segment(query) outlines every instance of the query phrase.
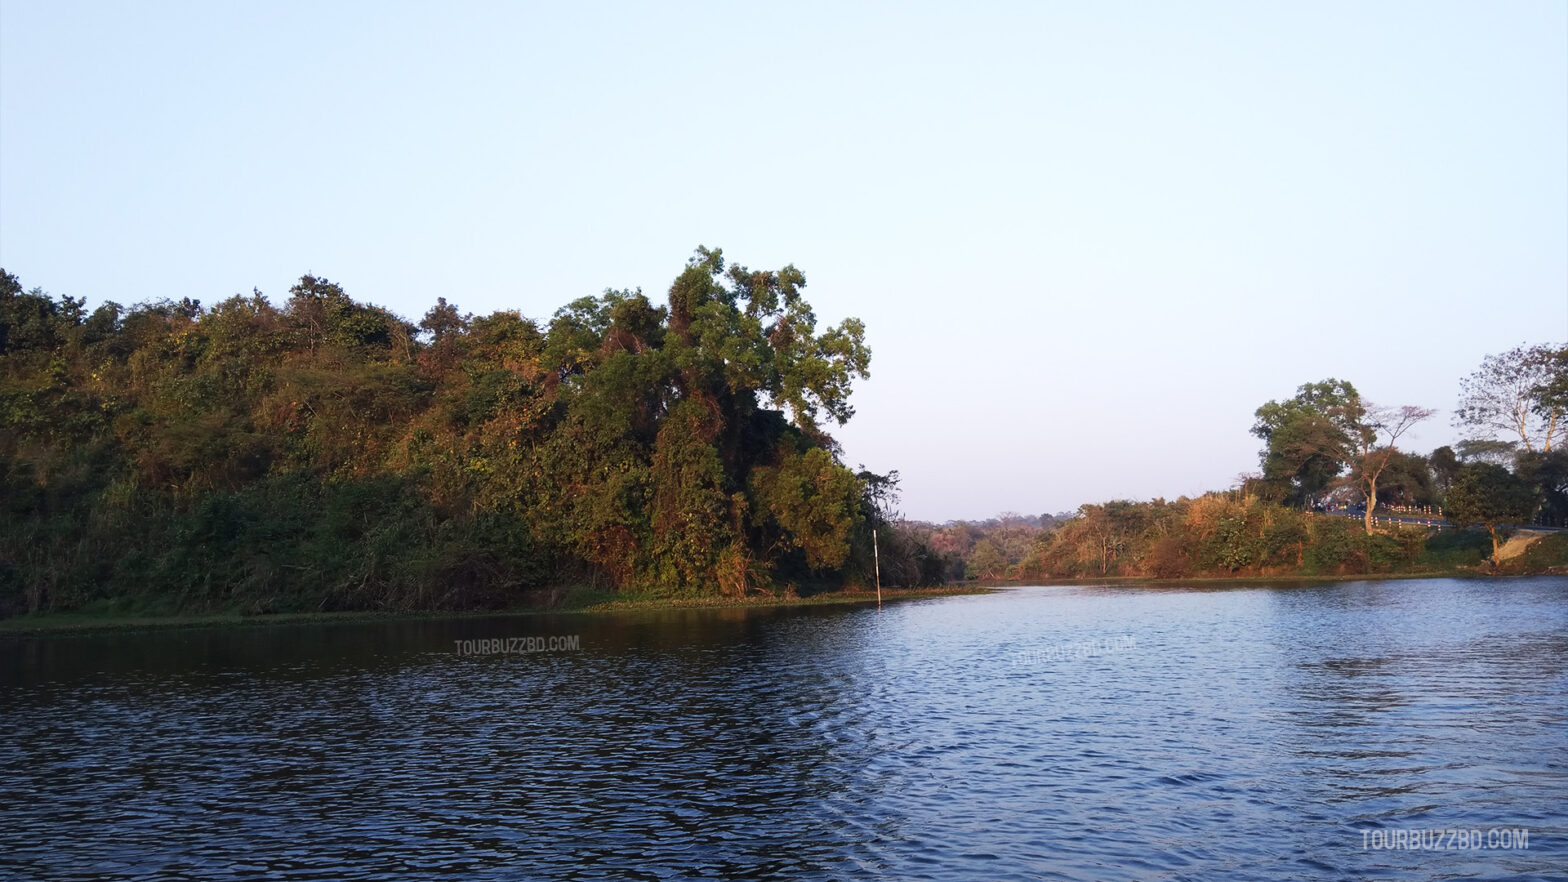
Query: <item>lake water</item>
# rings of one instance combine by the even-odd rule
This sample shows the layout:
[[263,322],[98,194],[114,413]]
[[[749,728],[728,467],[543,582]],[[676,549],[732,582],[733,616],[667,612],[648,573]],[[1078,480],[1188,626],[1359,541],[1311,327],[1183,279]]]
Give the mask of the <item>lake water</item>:
[[1037,587],[884,605],[289,626],[0,639],[0,876],[33,879],[391,879],[446,875],[483,879],[794,878],[1204,880],[1563,878],[1568,871],[1568,578],[1367,582],[1299,587]]

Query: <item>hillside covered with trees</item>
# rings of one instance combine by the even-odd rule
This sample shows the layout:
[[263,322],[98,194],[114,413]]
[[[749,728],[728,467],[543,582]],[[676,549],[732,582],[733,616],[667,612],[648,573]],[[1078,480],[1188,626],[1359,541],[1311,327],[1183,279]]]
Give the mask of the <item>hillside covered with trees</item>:
[[[896,478],[847,469],[827,428],[851,417],[851,382],[868,376],[870,354],[858,319],[820,330],[799,270],[756,271],[726,262],[718,250],[698,249],[658,305],[636,290],[574,300],[541,324],[512,311],[472,317],[440,298],[417,324],[357,299],[329,280],[305,275],[279,306],[257,293],[205,307],[191,300],[85,309],[83,300],[25,290],[11,274],[0,275],[0,614],[77,608],[103,598],[141,598],[170,609],[290,610],[464,608],[516,605],[543,588],[573,583],[665,593],[743,594],[761,587],[827,587],[869,580],[871,533],[896,498]],[[914,583],[922,572],[911,547],[904,563],[896,537],[882,555]]]
[[[1373,406],[1349,382],[1330,378],[1258,407],[1259,471],[1234,488],[1191,499],[1089,503],[1072,513],[938,524],[907,521],[898,514],[898,475],[849,469],[828,429],[851,418],[850,384],[869,375],[870,351],[858,319],[820,330],[797,268],[755,272],[699,247],[658,305],[637,290],[574,300],[540,323],[513,311],[468,316],[441,297],[416,324],[349,295],[340,285],[307,274],[279,305],[254,292],[207,307],[190,300],[86,309],[83,299],[50,296],[0,271],[0,615],[78,609],[109,601],[143,610],[248,612],[496,608],[548,602],[569,585],[660,596],[789,593],[871,585],[875,529],[884,585],[912,587],[962,580],[1349,574],[1446,571],[1482,563],[1515,525],[1568,520],[1568,349],[1541,345],[1490,356],[1462,383],[1456,420],[1471,438],[1421,456],[1396,444],[1430,409]],[[1375,522],[1382,506],[1442,513],[1464,531]]]

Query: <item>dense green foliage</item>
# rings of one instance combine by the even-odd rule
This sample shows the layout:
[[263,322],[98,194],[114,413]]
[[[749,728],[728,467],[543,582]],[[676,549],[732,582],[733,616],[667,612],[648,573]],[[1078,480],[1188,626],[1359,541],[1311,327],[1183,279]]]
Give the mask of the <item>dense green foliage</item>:
[[[572,301],[543,326],[513,311],[467,317],[441,298],[417,325],[354,298],[328,279],[305,276],[279,307],[257,293],[205,308],[193,301],[101,306],[88,315],[81,300],[23,291],[15,276],[0,275],[0,614],[76,608],[107,597],[153,597],[181,609],[448,608],[515,604],[535,589],[575,582],[647,591],[739,594],[770,585],[869,582],[870,530],[885,521],[874,495],[895,492],[889,478],[846,469],[822,424],[848,420],[851,381],[868,376],[869,354],[858,319],[819,331],[799,270],[755,271],[725,263],[720,252],[699,249],[658,306],[636,290]],[[893,540],[893,561],[920,582],[919,549]]]
[[1540,503],[1536,487],[1501,466],[1490,463],[1471,463],[1461,468],[1446,495],[1447,515],[1450,521],[1460,527],[1478,523],[1487,529],[1492,540],[1494,556],[1499,545],[1498,526],[1507,524],[1526,523],[1535,513]]
[[1331,575],[1421,571],[1427,551],[1428,529],[1413,528],[1365,533],[1357,522],[1343,517],[1305,512],[1237,491],[1169,502],[1161,500],[1139,503],[1123,501],[1084,506],[1077,517],[1041,537],[1018,571],[1024,577],[1148,576],[1161,578],[1242,575]]
[[1357,519],[1280,505],[1241,489],[1176,500],[1120,501],[1082,506],[1077,513],[1033,518],[1009,515],[987,521],[916,526],[929,548],[957,560],[953,576],[984,580],[1042,580],[1126,577],[1159,579],[1190,578],[1329,576],[1449,572],[1482,564],[1491,548],[1485,533],[1447,529],[1436,531],[1421,525],[1382,527],[1369,536]]
[[[329,280],[305,275],[279,306],[256,293],[207,307],[190,300],[86,309],[84,300],[50,297],[0,270],[0,615],[113,603],[172,611],[490,608],[544,600],[569,585],[658,596],[869,586],[879,559],[883,585],[909,587],[962,579],[1312,575],[1442,571],[1479,564],[1509,526],[1568,519],[1568,452],[1555,445],[1568,395],[1568,350],[1539,346],[1491,357],[1463,386],[1460,423],[1493,433],[1421,456],[1395,448],[1400,433],[1431,411],[1370,406],[1349,382],[1329,378],[1256,410],[1261,472],[1234,490],[1187,500],[1090,504],[1071,514],[937,525],[905,521],[896,511],[898,475],[849,470],[825,427],[847,421],[852,380],[868,376],[869,354],[858,319],[819,331],[799,270],[752,271],[699,248],[658,306],[636,290],[574,300],[542,325],[513,311],[467,316],[441,297],[417,324],[355,299]],[[1424,510],[1446,504],[1455,525],[1482,524],[1493,534],[1374,526],[1377,504]],[[1558,565],[1568,539],[1506,565]],[[1365,526],[1340,515],[1359,503]]]
[[[1496,572],[1522,571],[1518,561],[1499,568],[1486,560],[1494,549],[1485,531],[1433,529],[1420,524],[1381,527],[1368,536],[1357,519],[1278,505],[1244,491],[1226,491],[1191,499],[1113,502],[1084,506],[1073,515],[1044,516],[1037,521],[1012,515],[986,521],[904,525],[921,535],[928,548],[949,564],[949,578],[1022,581],[1112,578],[1168,579],[1250,577],[1300,577],[1445,573],[1481,566]],[[1537,570],[1568,564],[1567,553],[1555,556],[1536,553],[1528,559]]]
[[1298,505],[1314,501],[1329,488],[1351,458],[1356,443],[1368,430],[1363,421],[1366,409],[1353,384],[1335,379],[1328,379],[1318,383],[1303,384],[1293,398],[1268,402],[1258,409],[1252,433],[1265,442],[1261,456],[1262,473],[1259,488],[1265,496]]

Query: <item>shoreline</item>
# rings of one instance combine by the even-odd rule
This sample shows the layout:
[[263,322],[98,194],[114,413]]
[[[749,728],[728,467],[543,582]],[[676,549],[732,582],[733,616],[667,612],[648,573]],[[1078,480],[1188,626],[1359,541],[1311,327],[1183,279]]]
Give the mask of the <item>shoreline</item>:
[[[723,597],[653,598],[632,594],[577,606],[531,606],[485,610],[429,610],[395,611],[385,610],[244,614],[235,612],[150,615],[104,611],[36,613],[0,619],[0,640],[22,637],[83,635],[91,633],[255,627],[486,618],[521,618],[556,615],[596,615],[692,609],[753,608],[875,604],[878,596],[872,591],[830,592],[802,597],[757,595],[744,598]],[[949,585],[922,589],[883,589],[883,602],[990,593],[992,586]]]
[[1502,568],[1488,569],[1484,566],[1465,566],[1442,570],[1369,573],[1293,575],[1215,575],[1171,577],[1123,576],[1070,577],[1022,580],[992,580],[974,583],[991,587],[1021,587],[1035,585],[1087,585],[1133,583],[1159,587],[1179,586],[1185,584],[1209,584],[1244,583],[1277,584],[1308,583],[1314,584],[1365,581],[1389,581],[1423,579],[1486,579],[1568,575],[1568,566],[1557,565],[1515,570],[1505,564]]
[[1383,581],[1448,578],[1491,578],[1557,574],[1544,572],[1523,572],[1489,573],[1472,570],[1462,569],[1442,571],[1327,575],[1208,576],[1159,577],[1137,576],[1068,577],[1040,580],[1021,580],[1017,581],[995,580],[983,583],[990,587],[1118,584],[1131,583],[1148,585],[1152,587],[1169,587],[1187,584],[1213,584],[1246,583],[1250,584],[1331,583],[1363,581]]
[[[246,614],[227,612],[149,615],[109,610],[38,613],[0,619],[0,640],[24,637],[157,630],[172,630],[488,618],[617,614],[699,609],[788,607],[867,604],[878,601],[873,591],[840,591],[797,597],[758,595],[746,597],[650,597],[633,593],[620,597],[596,591],[594,600],[578,605],[530,606],[483,610],[379,610]],[[1138,576],[1075,577],[1020,580],[984,580],[918,589],[883,589],[883,602],[950,596],[979,595],[1006,588],[1111,585],[1141,585],[1153,589],[1264,586],[1315,585],[1364,581],[1390,581],[1424,579],[1476,579],[1563,575],[1549,570],[1520,572],[1488,572],[1467,568],[1446,571],[1328,575],[1208,576],[1161,578]]]

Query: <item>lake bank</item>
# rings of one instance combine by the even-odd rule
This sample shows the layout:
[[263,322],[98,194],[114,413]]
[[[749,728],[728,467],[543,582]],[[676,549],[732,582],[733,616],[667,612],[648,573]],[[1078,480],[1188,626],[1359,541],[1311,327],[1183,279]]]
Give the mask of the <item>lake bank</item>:
[[[796,597],[762,594],[743,597],[661,597],[638,592],[622,593],[578,588],[562,592],[557,603],[497,609],[400,611],[372,610],[248,614],[237,612],[164,613],[116,606],[113,602],[83,610],[29,614],[0,620],[0,638],[88,632],[277,626],[307,624],[411,621],[574,614],[605,614],[688,609],[851,605],[877,602],[874,591],[835,591]],[[1530,569],[1508,567],[1492,570],[1463,567],[1444,571],[1330,574],[1326,575],[1239,575],[1159,578],[1144,576],[1109,576],[1006,580],[975,580],[931,588],[883,590],[883,602],[982,593],[998,589],[1032,586],[1140,585],[1153,588],[1317,585],[1361,581],[1402,581],[1443,578],[1474,579],[1561,574],[1561,567]]]
[[[560,605],[518,607],[509,609],[425,611],[351,611],[249,614],[234,612],[180,614],[145,614],[113,608],[30,614],[0,620],[0,638],[88,632],[274,626],[306,624],[440,620],[573,614],[597,615],[681,609],[779,607],[865,604],[878,602],[875,591],[829,592],[801,597],[754,595],[743,598],[723,597],[653,597],[634,593],[620,596],[607,592],[579,590],[566,593]],[[953,585],[918,589],[883,589],[883,602],[981,593],[992,589],[983,585]]]
[[[835,591],[796,597],[760,593],[742,598],[715,596],[670,597],[640,592],[620,593],[579,587],[560,591],[553,603],[494,609],[404,611],[383,610],[265,613],[217,612],[185,613],[127,606],[111,599],[96,607],[75,611],[28,614],[0,620],[0,640],[7,636],[121,630],[233,627],[489,617],[608,613],[725,607],[801,606],[876,602],[874,591]],[[1552,535],[1550,542],[1536,542],[1518,550],[1498,565],[1457,566],[1438,570],[1324,574],[1268,574],[1200,575],[1163,578],[1139,575],[1028,578],[1013,580],[974,580],[931,588],[882,590],[885,601],[979,593],[995,589],[1033,585],[1142,585],[1165,588],[1186,586],[1219,587],[1230,585],[1319,585],[1343,582],[1437,579],[1474,579],[1563,574],[1568,535]]]

